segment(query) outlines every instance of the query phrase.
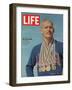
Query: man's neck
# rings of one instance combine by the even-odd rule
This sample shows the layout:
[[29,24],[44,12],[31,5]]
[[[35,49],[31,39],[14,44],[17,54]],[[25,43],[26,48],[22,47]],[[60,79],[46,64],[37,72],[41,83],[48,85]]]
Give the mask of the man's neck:
[[53,38],[43,38],[44,41],[47,47],[50,43],[54,42],[53,41]]

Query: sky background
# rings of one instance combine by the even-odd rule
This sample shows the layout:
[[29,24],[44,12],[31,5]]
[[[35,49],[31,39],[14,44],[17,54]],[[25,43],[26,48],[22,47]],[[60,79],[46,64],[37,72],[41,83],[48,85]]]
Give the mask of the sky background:
[[[24,26],[21,24],[22,25],[21,28],[21,75],[22,77],[26,77],[26,65],[28,61],[33,47],[38,44],[42,42],[42,37],[40,31],[40,26]],[[40,21],[41,23],[43,19],[47,19],[51,20],[54,24],[54,30],[55,30],[54,34],[54,38],[59,41],[63,42],[63,15],[61,14],[47,14],[39,13],[41,14],[37,13],[31,13],[27,12],[29,13],[25,12],[20,13],[23,14],[29,14],[36,15],[40,15]],[[36,70],[34,70],[34,73],[36,77],[37,75]],[[29,39],[31,40],[25,40],[26,38]],[[21,22],[22,24],[22,21]]]

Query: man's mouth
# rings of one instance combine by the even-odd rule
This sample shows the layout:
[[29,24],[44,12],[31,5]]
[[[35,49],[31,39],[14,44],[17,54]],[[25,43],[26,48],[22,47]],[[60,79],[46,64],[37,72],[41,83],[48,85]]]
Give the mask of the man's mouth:
[[51,32],[47,32],[46,34],[51,35],[52,33]]

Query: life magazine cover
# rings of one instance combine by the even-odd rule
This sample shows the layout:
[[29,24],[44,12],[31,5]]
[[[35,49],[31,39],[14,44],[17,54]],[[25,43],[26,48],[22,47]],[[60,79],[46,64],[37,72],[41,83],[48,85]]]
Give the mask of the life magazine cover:
[[63,15],[61,14],[49,14],[39,13],[21,12],[21,76],[24,77],[30,77],[45,76],[49,76],[62,75],[63,69]]

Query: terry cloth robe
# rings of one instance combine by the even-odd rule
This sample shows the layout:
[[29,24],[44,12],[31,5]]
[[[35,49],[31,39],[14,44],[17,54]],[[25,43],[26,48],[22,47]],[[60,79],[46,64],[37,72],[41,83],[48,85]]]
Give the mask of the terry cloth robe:
[[56,69],[52,70],[52,68],[50,71],[46,71],[42,72],[44,71],[41,72],[39,69],[39,65],[38,65],[39,63],[39,57],[42,43],[36,46],[32,49],[31,55],[29,59],[28,64],[26,66],[26,73],[28,77],[33,77],[34,75],[34,74],[33,70],[35,65],[37,64],[38,66],[37,66],[37,70],[38,76],[47,76],[58,75],[62,75],[63,65],[63,43],[55,40],[55,53],[56,51],[59,55],[60,61],[60,65],[56,65]]

